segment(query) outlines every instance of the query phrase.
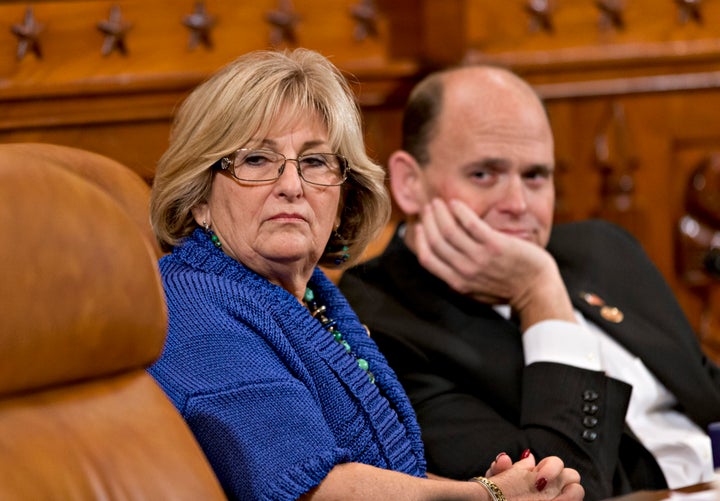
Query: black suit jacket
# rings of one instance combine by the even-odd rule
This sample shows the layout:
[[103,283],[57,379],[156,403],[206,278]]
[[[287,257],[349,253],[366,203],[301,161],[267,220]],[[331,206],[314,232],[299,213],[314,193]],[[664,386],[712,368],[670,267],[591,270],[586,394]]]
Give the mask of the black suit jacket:
[[[408,392],[420,422],[430,472],[461,479],[484,473],[498,452],[504,451],[516,459],[527,447],[539,458],[558,454],[567,464],[581,472],[588,501],[637,490],[667,487],[656,461],[631,434],[624,424],[631,387],[604,374],[555,363],[538,363],[525,367],[520,328],[496,313],[493,308],[456,293],[420,266],[416,258],[396,234],[383,255],[345,272],[339,285],[373,336]],[[548,249],[556,260],[575,307],[645,363],[649,370],[678,398],[680,408],[703,429],[720,418],[720,369],[704,356],[694,334],[669,287],[633,237],[618,227],[599,220],[555,226]],[[604,319],[598,306],[584,301],[583,293],[593,293],[609,305],[619,308],[625,317],[617,323]]]

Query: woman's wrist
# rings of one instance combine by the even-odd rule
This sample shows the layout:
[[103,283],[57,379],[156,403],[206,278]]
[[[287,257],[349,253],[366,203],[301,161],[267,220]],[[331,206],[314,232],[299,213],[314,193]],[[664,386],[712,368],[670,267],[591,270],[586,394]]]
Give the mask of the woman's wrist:
[[492,481],[485,477],[479,476],[470,479],[471,482],[475,482],[483,486],[487,490],[491,497],[492,501],[507,501],[501,489]]

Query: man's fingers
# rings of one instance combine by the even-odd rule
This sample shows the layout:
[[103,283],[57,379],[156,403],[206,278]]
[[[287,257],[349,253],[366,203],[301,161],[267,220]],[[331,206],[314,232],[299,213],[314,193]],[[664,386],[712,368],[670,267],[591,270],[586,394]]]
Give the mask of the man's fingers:
[[450,283],[456,280],[457,276],[455,272],[449,264],[435,252],[429,242],[427,234],[427,228],[419,223],[415,228],[415,241],[418,259],[422,266],[435,275],[446,282]]
[[458,234],[463,232],[463,230],[449,213],[445,207],[438,207],[436,211],[436,204],[432,203],[427,205],[423,208],[422,217],[422,226],[425,231],[425,235],[427,243],[427,248],[439,259],[443,261],[446,266],[454,268],[455,264],[466,259],[457,243],[458,239]]

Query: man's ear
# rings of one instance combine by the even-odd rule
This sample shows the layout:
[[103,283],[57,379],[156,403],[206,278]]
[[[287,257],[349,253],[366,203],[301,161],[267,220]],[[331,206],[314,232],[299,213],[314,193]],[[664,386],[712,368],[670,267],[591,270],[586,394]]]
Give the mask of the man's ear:
[[191,210],[194,219],[199,226],[204,227],[206,224],[212,226],[212,221],[210,216],[209,205],[205,202],[195,205]]
[[391,154],[388,161],[388,167],[391,192],[396,203],[405,215],[418,215],[425,203],[424,174],[421,167],[417,162],[414,157],[404,150],[398,150]]

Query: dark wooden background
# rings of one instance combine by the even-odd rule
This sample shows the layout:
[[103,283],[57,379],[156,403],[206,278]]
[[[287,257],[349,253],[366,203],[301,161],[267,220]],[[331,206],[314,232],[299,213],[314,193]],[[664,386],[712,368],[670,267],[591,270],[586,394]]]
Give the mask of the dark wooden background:
[[[208,0],[202,3],[191,0],[39,0],[35,1],[0,1],[0,142],[48,142],[90,149],[123,162],[151,183],[155,164],[167,145],[169,125],[176,105],[194,86],[218,68],[246,51],[263,48],[302,46],[318,50],[351,76],[363,111],[369,153],[382,163],[399,144],[401,108],[411,86],[429,70],[463,62],[486,62],[508,66],[529,80],[545,100],[557,140],[557,221],[602,217],[619,223],[636,235],[672,286],[709,355],[720,361],[720,251],[720,25],[720,0],[303,0]],[[387,239],[389,231],[367,253],[378,253]]]

